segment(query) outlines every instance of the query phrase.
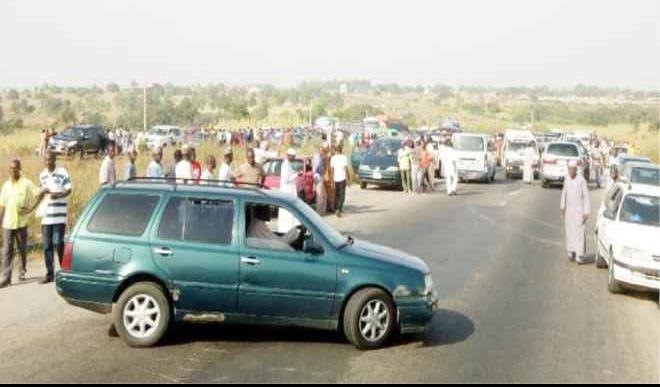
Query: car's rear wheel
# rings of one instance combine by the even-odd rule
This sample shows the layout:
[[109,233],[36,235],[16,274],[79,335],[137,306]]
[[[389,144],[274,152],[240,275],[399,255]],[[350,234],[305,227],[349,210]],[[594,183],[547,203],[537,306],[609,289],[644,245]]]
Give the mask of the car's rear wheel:
[[380,289],[374,288],[368,288],[360,291],[351,297],[345,309],[343,319],[343,327],[346,338],[357,348],[363,350],[368,350],[380,348],[386,345],[397,328],[396,310],[390,297],[387,293]]
[[615,294],[619,294],[623,292],[623,290],[620,284],[616,279],[614,273],[614,269],[613,258],[611,257],[609,266],[608,271],[608,289],[610,293]]
[[[596,251],[596,267],[599,269],[603,269],[607,268],[607,263],[605,259],[601,254],[599,249],[597,246]],[[596,232],[595,237],[596,243],[598,243],[598,235]]]
[[367,188],[367,184],[366,182],[362,182],[360,183],[360,187],[362,190],[366,190]]
[[159,285],[149,282],[140,282],[129,287],[122,293],[113,310],[113,316],[114,324],[119,335],[127,344],[133,347],[150,347],[156,345],[165,335],[169,327],[171,318],[171,309],[169,301]]

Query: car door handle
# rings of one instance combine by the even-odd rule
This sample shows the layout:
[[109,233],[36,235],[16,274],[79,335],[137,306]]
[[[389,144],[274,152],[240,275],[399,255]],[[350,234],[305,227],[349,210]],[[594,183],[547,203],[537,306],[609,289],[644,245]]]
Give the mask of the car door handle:
[[171,249],[167,248],[155,248],[154,251],[154,253],[165,257],[166,256],[171,256],[173,255],[173,251]]
[[257,266],[261,264],[261,261],[255,257],[242,257],[241,260],[242,263],[253,266]]

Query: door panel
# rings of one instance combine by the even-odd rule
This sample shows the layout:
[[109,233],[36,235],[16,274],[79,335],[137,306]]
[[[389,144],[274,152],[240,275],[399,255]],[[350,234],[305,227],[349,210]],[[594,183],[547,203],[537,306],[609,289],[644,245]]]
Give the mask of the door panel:
[[[236,312],[238,296],[239,251],[234,239],[237,218],[234,201],[221,199],[193,198],[173,195],[164,210],[151,241],[152,255],[157,265],[167,272],[180,293],[178,308],[188,311],[217,312]],[[213,243],[216,233],[229,233],[218,240],[229,238],[221,243]],[[222,227],[228,227],[231,229],[223,232]]]

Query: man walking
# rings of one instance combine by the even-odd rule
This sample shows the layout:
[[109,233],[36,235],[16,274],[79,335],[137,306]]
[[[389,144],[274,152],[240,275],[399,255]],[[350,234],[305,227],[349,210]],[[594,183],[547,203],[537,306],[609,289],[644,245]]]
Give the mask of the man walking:
[[560,207],[565,226],[567,250],[569,261],[584,264],[583,258],[586,252],[586,244],[585,235],[586,223],[590,215],[591,207],[589,193],[587,184],[585,180],[577,171],[577,162],[571,161],[568,167],[568,174],[565,179],[561,199]]
[[66,229],[68,208],[67,198],[71,193],[72,189],[71,182],[68,172],[65,168],[56,166],[56,155],[53,153],[47,153],[45,160],[45,168],[41,173],[39,177],[40,186],[45,196],[39,203],[39,209],[37,212],[37,216],[41,217],[42,234],[44,253],[44,259],[47,272],[41,283],[46,284],[53,282],[54,278],[54,254],[57,254],[58,260],[61,266],[64,250],[64,237]]
[[112,145],[107,148],[107,153],[102,162],[99,173],[99,183],[101,186],[106,185],[113,185],[116,181],[116,170],[114,158],[115,156],[115,149]]
[[446,144],[447,145],[443,152],[443,160],[442,162],[445,174],[445,179],[447,192],[448,196],[457,196],[458,180],[458,172],[456,166],[456,162],[453,148],[451,143],[452,142],[448,140]]
[[343,153],[343,146],[339,145],[336,149],[336,151],[331,160],[331,167],[333,174],[335,186],[335,209],[337,217],[343,217],[343,208],[345,203],[347,183],[349,175],[348,164],[349,166],[348,159]]
[[28,235],[27,224],[31,206],[35,201],[35,197],[43,195],[31,181],[21,175],[21,161],[16,158],[9,163],[10,179],[4,183],[0,192],[0,219],[2,220],[3,236],[2,256],[0,268],[0,288],[11,286],[15,247],[18,249],[21,260],[19,281],[25,281],[27,272],[27,245]]

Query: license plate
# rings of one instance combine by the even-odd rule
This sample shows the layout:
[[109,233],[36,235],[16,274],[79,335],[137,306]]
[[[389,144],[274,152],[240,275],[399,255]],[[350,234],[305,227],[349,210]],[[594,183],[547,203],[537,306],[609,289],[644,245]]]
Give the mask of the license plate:
[[378,179],[379,180],[383,178],[382,173],[378,172],[374,172],[373,177],[374,179]]

